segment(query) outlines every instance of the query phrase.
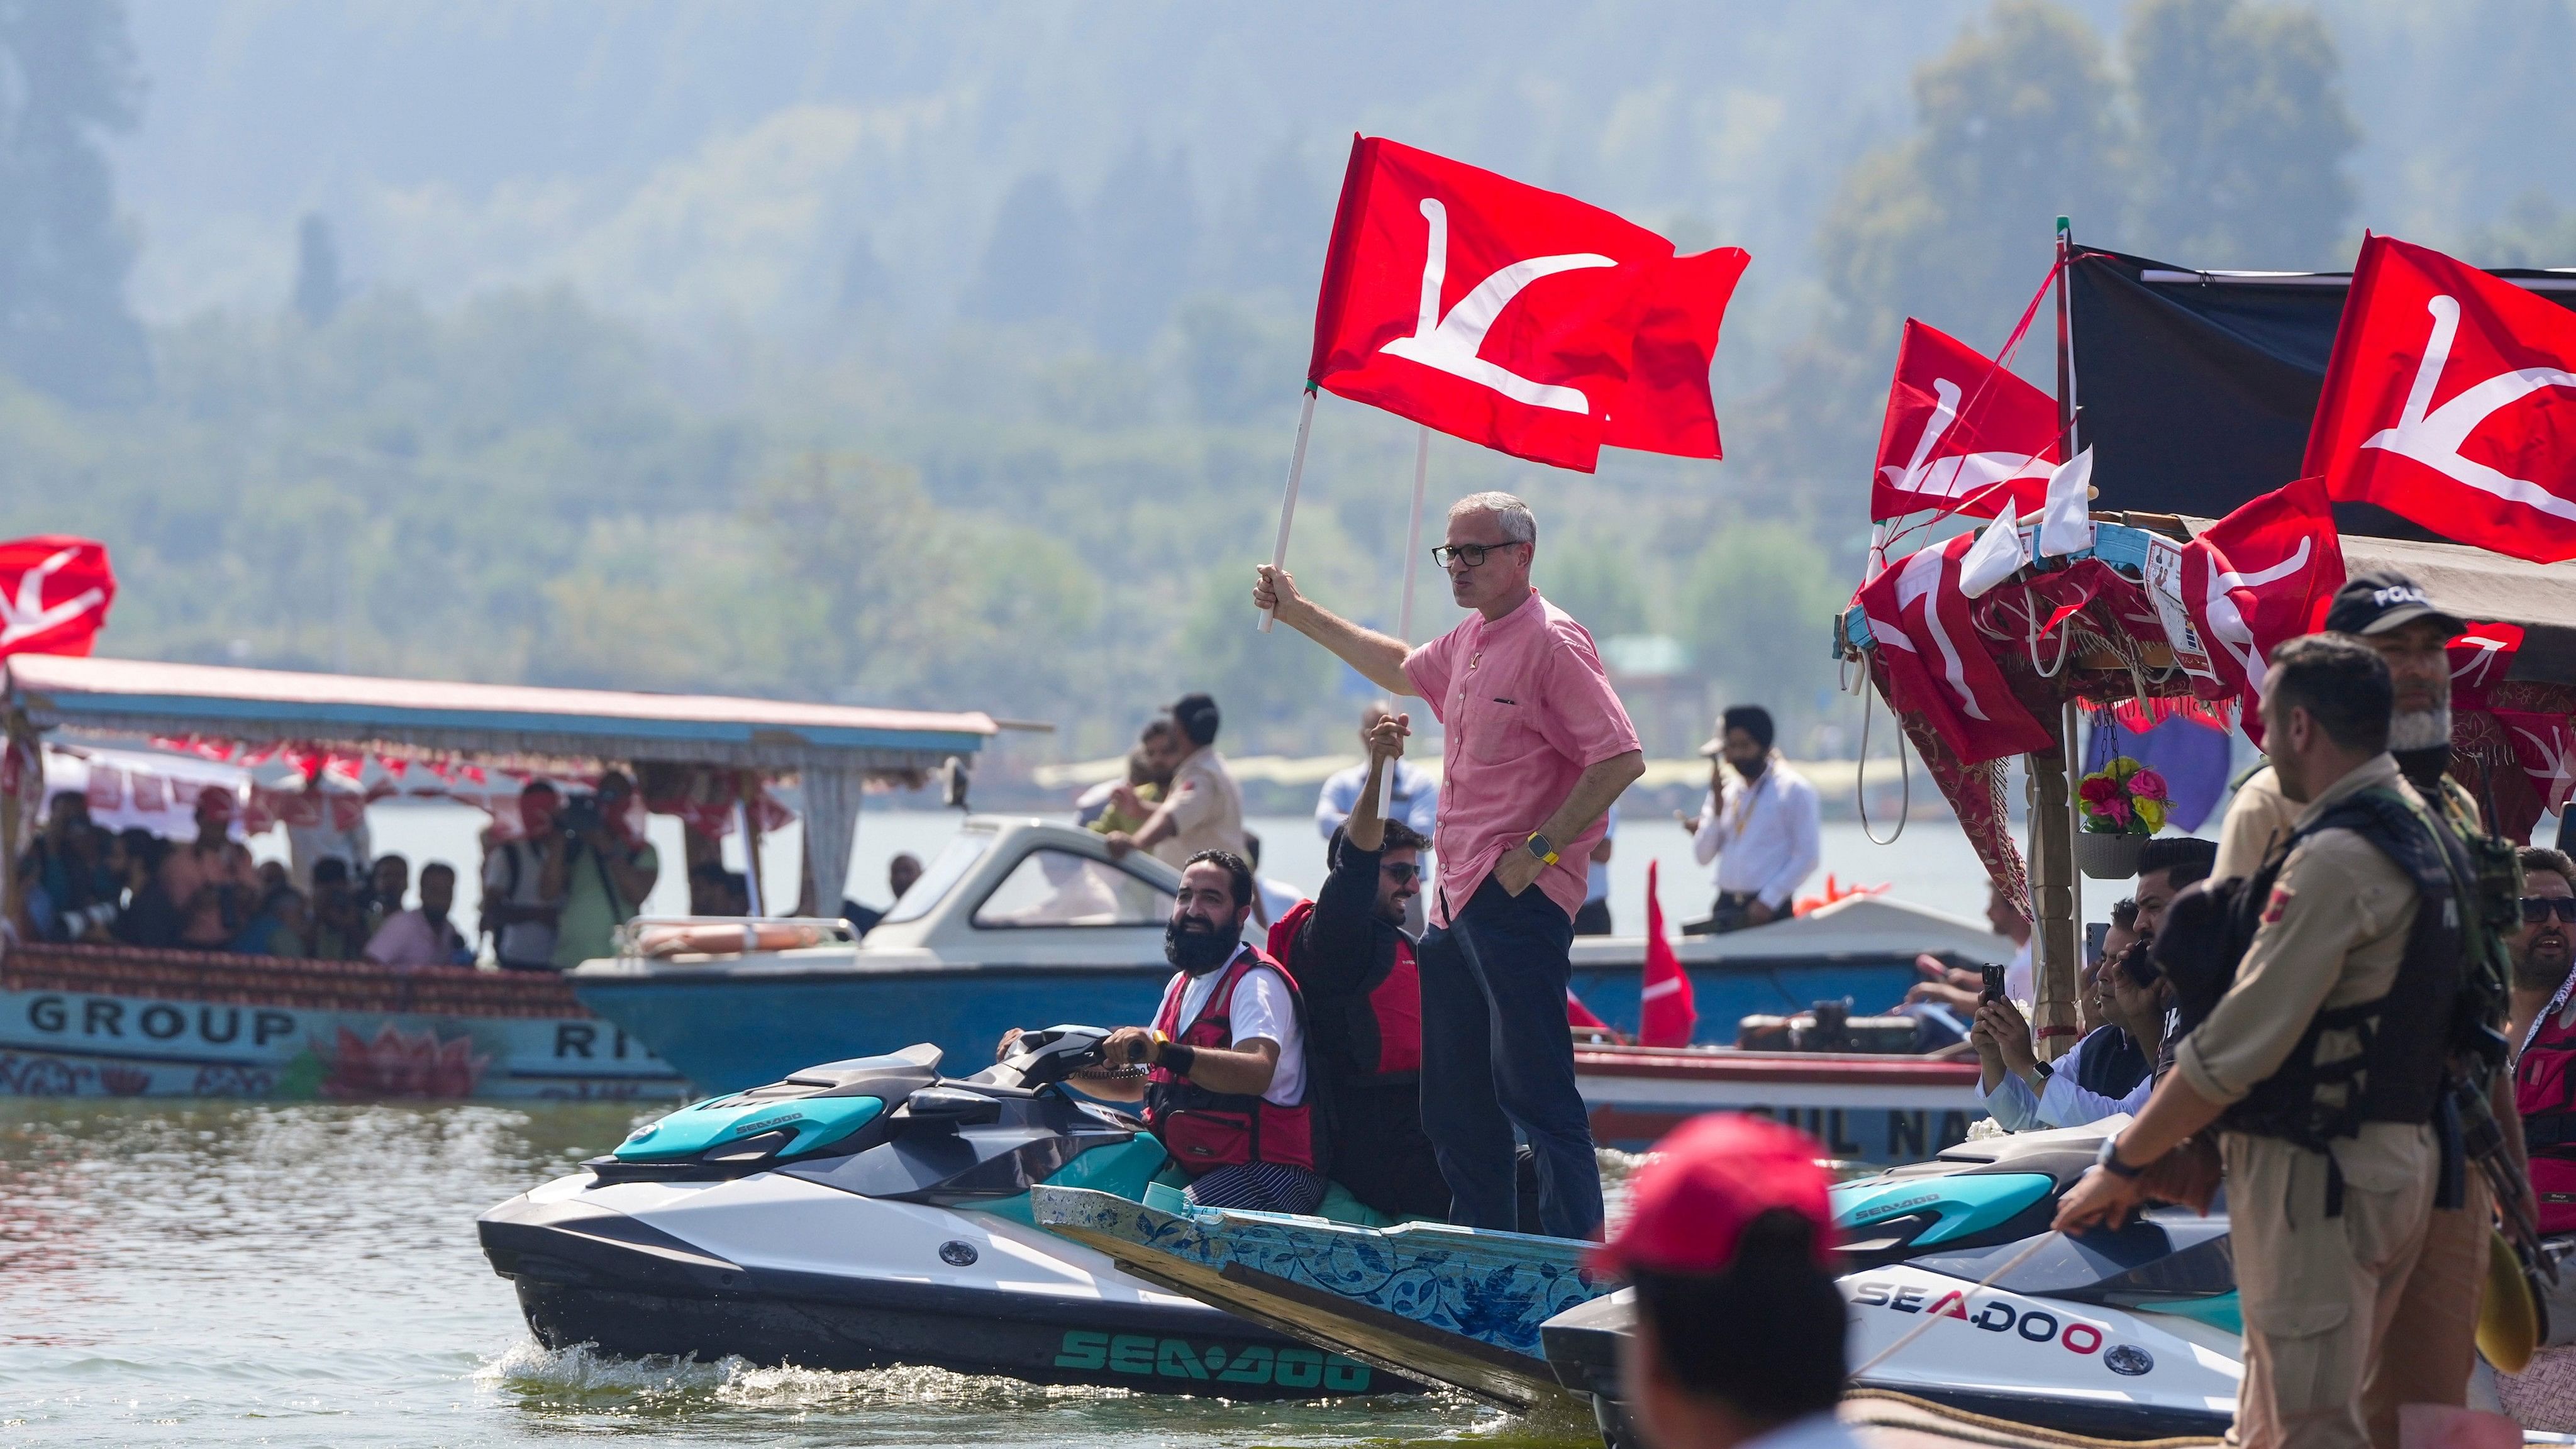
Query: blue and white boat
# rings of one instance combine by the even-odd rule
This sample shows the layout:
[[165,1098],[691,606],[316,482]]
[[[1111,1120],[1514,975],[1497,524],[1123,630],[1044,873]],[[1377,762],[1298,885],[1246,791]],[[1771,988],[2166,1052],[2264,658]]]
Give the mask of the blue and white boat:
[[[1179,878],[1171,866],[1138,852],[1114,859],[1098,834],[1029,817],[970,816],[916,884],[862,941],[762,952],[648,957],[639,951],[582,965],[569,979],[584,1006],[646,1044],[704,1091],[729,1092],[777,1079],[805,1063],[873,1053],[927,1040],[958,1062],[987,1058],[1006,1029],[1069,1020],[1130,1024],[1149,1020],[1169,971],[1162,939]],[[1723,936],[1685,938],[1676,949],[1693,982],[1704,1040],[1730,1044],[1742,1016],[1802,1010],[1817,1001],[1850,998],[1864,1012],[1894,1003],[1917,978],[1914,957],[1925,952],[1966,966],[2007,958],[2011,944],[1974,922],[1883,898],[1859,896],[1780,923]],[[1592,1009],[1623,1031],[1635,1028],[1644,942],[1633,937],[1581,941],[1574,950],[1574,987]]]

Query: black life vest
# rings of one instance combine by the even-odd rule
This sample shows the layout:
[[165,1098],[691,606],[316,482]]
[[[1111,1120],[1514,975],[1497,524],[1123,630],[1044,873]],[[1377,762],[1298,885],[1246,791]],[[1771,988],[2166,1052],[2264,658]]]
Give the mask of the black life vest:
[[[2366,790],[2337,803],[2275,848],[2255,876],[2195,884],[2169,904],[2153,948],[2155,959],[2175,985],[2178,1034],[2186,1034],[2207,1018],[2233,983],[2290,849],[2321,830],[2348,829],[2360,834],[2409,877],[2418,892],[2418,908],[2394,982],[2385,996],[2317,1012],[2280,1068],[2222,1115],[2219,1125],[2228,1130],[2280,1138],[2310,1150],[2326,1152],[2334,1139],[2355,1136],[2364,1122],[2432,1123],[2447,1084],[2452,1054],[2476,1025],[2464,1018],[2465,938],[2456,881],[2474,878],[2458,840],[2394,790]],[[2325,1039],[2330,1033],[2352,1049],[2328,1057]]]
[[[1422,1057],[1419,973],[1412,942],[1399,930],[1390,960],[1372,963],[1354,997],[1317,1001],[1338,1029],[1345,1082],[1370,1086],[1418,1078]],[[1299,934],[1316,909],[1314,899],[1301,900],[1272,925],[1268,937],[1269,955],[1305,989],[1295,952]],[[1309,1039],[1309,1065],[1319,1056],[1317,1039]]]
[[[1258,1161],[1320,1171],[1311,1107],[1305,1100],[1284,1108],[1258,1095],[1217,1093],[1198,1086],[1158,1066],[1150,1070],[1144,1103],[1147,1124],[1182,1170],[1194,1178],[1219,1168]],[[1278,976],[1289,993],[1302,1037],[1305,1033],[1305,1005],[1292,977],[1264,952],[1246,945],[1222,968],[1198,1016],[1184,1027],[1178,1019],[1187,980],[1175,980],[1157,1014],[1155,1029],[1174,1042],[1195,1048],[1229,1048],[1234,1042],[1229,1010],[1236,987],[1250,970],[1269,970]]]

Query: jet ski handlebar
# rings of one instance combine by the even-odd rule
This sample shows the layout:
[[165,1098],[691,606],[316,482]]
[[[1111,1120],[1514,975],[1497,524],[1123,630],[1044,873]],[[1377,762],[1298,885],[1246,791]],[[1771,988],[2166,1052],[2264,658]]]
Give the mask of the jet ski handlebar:
[[1110,1033],[1107,1029],[1077,1025],[1061,1025],[1023,1033],[1012,1043],[1010,1055],[967,1080],[998,1086],[1031,1089],[1063,1081],[1081,1070],[1106,1063],[1105,1043]]

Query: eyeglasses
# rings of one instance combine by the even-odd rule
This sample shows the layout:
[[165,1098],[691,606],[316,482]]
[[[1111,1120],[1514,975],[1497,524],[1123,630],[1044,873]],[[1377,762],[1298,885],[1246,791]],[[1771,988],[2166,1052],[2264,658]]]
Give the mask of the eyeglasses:
[[1431,550],[1436,565],[1445,569],[1455,563],[1462,563],[1469,568],[1481,567],[1491,551],[1519,546],[1519,541],[1507,541],[1502,543],[1484,544],[1442,545]]
[[2561,923],[2576,924],[2576,897],[2523,897],[2520,902],[2522,919],[2526,924],[2534,925],[2543,924],[2553,913]]
[[1420,878],[1420,868],[1418,864],[1407,862],[1390,862],[1381,864],[1381,872],[1400,885]]

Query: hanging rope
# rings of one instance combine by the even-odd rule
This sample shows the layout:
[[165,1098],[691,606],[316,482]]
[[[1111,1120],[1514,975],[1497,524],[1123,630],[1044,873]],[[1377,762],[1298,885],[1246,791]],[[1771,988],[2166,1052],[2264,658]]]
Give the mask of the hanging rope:
[[[1873,845],[1888,846],[1900,839],[1910,819],[1910,769],[1906,762],[1906,739],[1901,723],[1896,741],[1896,756],[1901,778],[1900,819],[1894,831],[1884,841],[1875,836],[1867,811],[1865,774],[1872,716],[1864,671],[1861,695],[1862,721],[1858,758],[1855,769],[1855,789],[1856,805],[1865,836]],[[1891,703],[1891,719],[1896,718]]]

